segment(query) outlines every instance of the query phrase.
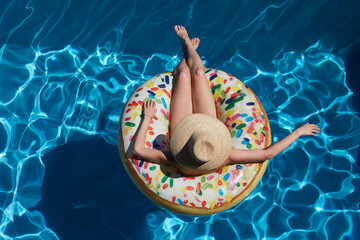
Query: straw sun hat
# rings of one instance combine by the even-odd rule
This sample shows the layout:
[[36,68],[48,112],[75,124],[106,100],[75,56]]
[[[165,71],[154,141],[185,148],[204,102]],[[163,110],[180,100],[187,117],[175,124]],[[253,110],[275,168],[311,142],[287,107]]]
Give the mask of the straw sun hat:
[[176,126],[171,137],[170,146],[172,154],[179,165],[187,169],[205,171],[213,170],[222,165],[227,158],[229,156],[232,144],[229,132],[225,125],[219,120],[208,115],[196,113],[187,116],[180,121]]

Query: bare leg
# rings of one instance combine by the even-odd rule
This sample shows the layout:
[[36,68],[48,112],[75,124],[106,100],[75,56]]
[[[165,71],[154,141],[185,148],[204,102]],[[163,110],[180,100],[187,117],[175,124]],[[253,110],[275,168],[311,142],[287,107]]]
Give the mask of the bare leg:
[[191,77],[189,69],[186,63],[185,58],[183,58],[177,67],[174,68],[173,74],[176,80],[174,85],[173,92],[170,105],[170,137],[174,129],[178,122],[184,117],[193,113],[192,107],[191,90]]
[[[187,32],[185,28],[181,26],[175,26],[174,28],[177,34],[182,41],[182,46],[184,53],[185,51],[186,62],[190,70],[191,77],[192,79],[191,83],[192,91],[192,99],[193,113],[200,113],[207,114],[216,118],[216,109],[215,104],[212,93],[211,93],[205,73],[205,68],[201,59],[188,36]],[[199,41],[197,38],[194,40]]]
[[[184,117],[188,115],[193,113],[191,92],[191,79],[190,70],[187,65],[185,57],[186,53],[184,53],[184,57],[175,69],[174,68],[173,74],[176,80],[174,85],[172,97],[170,105],[170,137],[174,129],[178,122]],[[196,50],[200,42],[195,39],[192,39],[191,42],[193,46]]]

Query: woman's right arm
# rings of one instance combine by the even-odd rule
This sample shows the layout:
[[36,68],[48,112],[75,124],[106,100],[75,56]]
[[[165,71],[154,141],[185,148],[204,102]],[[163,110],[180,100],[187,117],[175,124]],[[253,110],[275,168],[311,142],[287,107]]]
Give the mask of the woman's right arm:
[[156,113],[156,102],[151,100],[150,100],[143,104],[143,117],[140,124],[139,128],[136,132],[134,142],[134,146],[132,151],[134,155],[145,160],[146,161],[159,164],[164,163],[170,163],[168,161],[171,157],[171,152],[165,152],[155,149],[150,148],[146,148],[145,145],[146,134],[152,119]]

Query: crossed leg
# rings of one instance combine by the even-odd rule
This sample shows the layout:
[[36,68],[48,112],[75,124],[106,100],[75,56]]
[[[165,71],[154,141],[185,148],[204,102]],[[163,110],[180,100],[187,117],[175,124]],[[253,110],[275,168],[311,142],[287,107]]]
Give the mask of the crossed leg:
[[175,83],[170,104],[170,136],[172,136],[172,132],[179,121],[186,116],[193,113],[191,93],[191,78],[190,71],[186,63],[185,57],[183,58],[177,67],[174,68],[173,74],[175,78]]
[[[192,43],[193,40],[189,39],[187,32],[185,28],[181,26],[175,26],[175,30],[177,34],[182,41],[182,46],[184,53],[185,51],[186,62],[190,70],[191,76],[191,89],[193,113],[201,113],[206,114],[212,116],[216,118],[216,111],[215,104],[212,93],[211,93],[205,73],[205,67],[200,57],[196,51]],[[199,41],[199,39],[195,37],[195,41]]]
[[201,59],[196,50],[200,41],[198,38],[190,39],[185,28],[181,26],[175,26],[174,28],[177,34],[182,41],[182,49],[184,53],[184,57],[179,64],[174,70],[174,75],[176,80],[170,106],[170,137],[174,129],[178,122],[184,117],[193,113],[201,113],[216,117],[216,111],[215,104],[212,93],[211,93],[205,73],[205,68]]

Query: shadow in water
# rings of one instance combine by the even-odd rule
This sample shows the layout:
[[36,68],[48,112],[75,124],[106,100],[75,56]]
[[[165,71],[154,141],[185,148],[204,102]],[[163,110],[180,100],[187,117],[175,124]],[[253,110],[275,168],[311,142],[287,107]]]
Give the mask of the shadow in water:
[[53,230],[62,240],[73,239],[141,239],[145,236],[153,236],[147,227],[141,227],[146,225],[146,215],[159,209],[138,191],[127,175],[121,163],[117,147],[109,144],[100,138],[95,138],[88,141],[72,142],[57,148],[45,155],[43,159],[46,169],[45,176],[42,187],[42,199],[34,209],[41,211],[45,218],[47,226]]
[[[352,47],[347,55],[345,63],[346,75],[346,81],[348,86],[353,92],[353,97],[352,95],[353,103],[353,108],[357,113],[357,114],[360,118],[360,80],[359,82],[360,76],[360,43],[357,43]],[[360,145],[359,147],[359,153],[356,160],[357,165],[360,167]]]

